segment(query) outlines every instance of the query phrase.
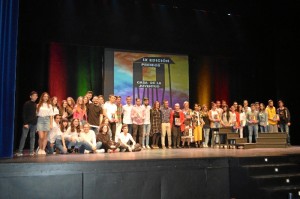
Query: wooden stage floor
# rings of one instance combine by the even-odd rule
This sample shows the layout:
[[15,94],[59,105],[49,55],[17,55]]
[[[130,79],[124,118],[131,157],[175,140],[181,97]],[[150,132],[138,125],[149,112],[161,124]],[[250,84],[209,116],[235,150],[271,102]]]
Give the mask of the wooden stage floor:
[[[119,198],[142,199],[151,199],[155,198],[168,199],[196,198],[215,199],[228,199],[232,198],[255,199],[259,198],[274,199],[286,198],[288,193],[296,194],[300,189],[300,185],[296,184],[300,173],[300,146],[292,146],[287,148],[229,149],[194,148],[186,149],[165,149],[143,150],[139,152],[126,152],[91,154],[74,154],[58,155],[28,156],[28,152],[22,157],[16,157],[4,159],[0,159],[0,198],[26,198],[35,199],[70,198],[74,199],[81,198],[101,198],[112,199]],[[291,176],[296,176],[291,181],[290,185],[286,185],[284,177],[280,177],[283,173],[275,178],[275,187],[284,187],[279,191],[265,192],[263,197],[261,190],[257,188],[249,174],[257,170],[258,174],[262,175],[273,174],[278,167],[280,172],[289,172]]]
[[60,154],[54,155],[47,155],[33,156],[33,157],[26,155],[26,151],[24,156],[20,157],[16,157],[5,159],[0,159],[0,163],[54,163],[65,162],[63,163],[72,162],[83,162],[106,161],[117,161],[140,160],[152,160],[175,159],[191,159],[214,158],[231,158],[252,157],[275,156],[300,155],[300,146],[293,146],[285,148],[270,148],[248,149],[221,149],[201,148],[179,149],[154,149],[143,150],[139,152],[124,152],[110,153],[88,154],[68,154],[64,155]]

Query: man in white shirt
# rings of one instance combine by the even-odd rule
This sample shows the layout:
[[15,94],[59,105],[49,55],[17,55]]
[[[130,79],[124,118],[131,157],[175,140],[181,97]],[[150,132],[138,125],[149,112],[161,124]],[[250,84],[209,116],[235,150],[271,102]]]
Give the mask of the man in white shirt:
[[115,140],[116,127],[116,123],[117,119],[116,117],[117,107],[115,103],[116,98],[115,97],[112,93],[110,96],[109,94],[109,101],[104,104],[103,109],[103,115],[108,118],[110,126],[112,133],[112,140]]
[[80,133],[80,139],[81,145],[79,149],[80,154],[81,153],[85,153],[94,152],[92,153],[100,152],[104,152],[104,150],[98,150],[96,149],[100,149],[101,145],[100,142],[98,145],[96,142],[96,136],[93,130],[90,130],[90,126],[87,122],[83,127],[83,132]]
[[[120,148],[122,152],[128,151],[131,152],[134,150],[136,143],[133,138],[131,134],[128,133],[128,126],[127,124],[123,124],[122,128],[122,132],[119,134],[118,141],[120,144]],[[130,140],[133,144],[134,145],[130,145],[129,142]]]
[[132,109],[131,114],[132,121],[133,125],[133,133],[132,135],[134,140],[140,144],[141,145],[142,145],[143,137],[144,119],[145,117],[145,110],[143,106],[141,106],[141,100],[140,98],[136,98],[136,102]]
[[133,107],[132,103],[131,105],[131,101],[132,101],[130,96],[127,96],[126,99],[126,103],[127,104],[123,105],[123,124],[127,124],[128,126],[128,131],[131,135],[132,133],[132,124],[131,111]]

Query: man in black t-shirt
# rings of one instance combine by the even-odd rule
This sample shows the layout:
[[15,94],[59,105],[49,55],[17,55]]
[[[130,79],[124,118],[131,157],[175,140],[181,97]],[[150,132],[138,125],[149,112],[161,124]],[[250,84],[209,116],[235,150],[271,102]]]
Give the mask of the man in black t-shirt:
[[96,133],[94,134],[98,134],[98,130],[100,125],[101,125],[103,117],[103,112],[102,108],[99,103],[99,99],[98,96],[94,96],[92,101],[94,102],[87,105],[87,118],[88,122],[90,125],[91,130],[92,130]]

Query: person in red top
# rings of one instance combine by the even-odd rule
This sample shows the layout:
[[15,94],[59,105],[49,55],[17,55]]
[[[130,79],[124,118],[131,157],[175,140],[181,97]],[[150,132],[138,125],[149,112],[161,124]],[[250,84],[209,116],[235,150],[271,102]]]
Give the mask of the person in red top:
[[180,140],[182,133],[183,132],[185,127],[184,122],[184,115],[180,107],[179,103],[176,103],[174,106],[174,110],[171,111],[170,118],[170,126],[172,131],[173,139],[173,148],[178,147],[176,148],[180,148]]

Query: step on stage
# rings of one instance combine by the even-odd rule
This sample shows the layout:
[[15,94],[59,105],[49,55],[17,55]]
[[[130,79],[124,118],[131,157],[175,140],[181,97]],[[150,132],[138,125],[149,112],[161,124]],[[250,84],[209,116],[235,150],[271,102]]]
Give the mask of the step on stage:
[[156,198],[167,199],[203,198],[208,199],[272,198],[300,198],[300,147],[293,146],[285,148],[243,149],[217,149],[205,148],[144,150],[140,152],[129,152],[106,154],[79,154],[36,156],[32,157],[26,156],[0,160],[0,198],[36,198],[40,199],[51,198],[102,198],[107,199],[114,198],[123,199],[127,198],[132,199]]

